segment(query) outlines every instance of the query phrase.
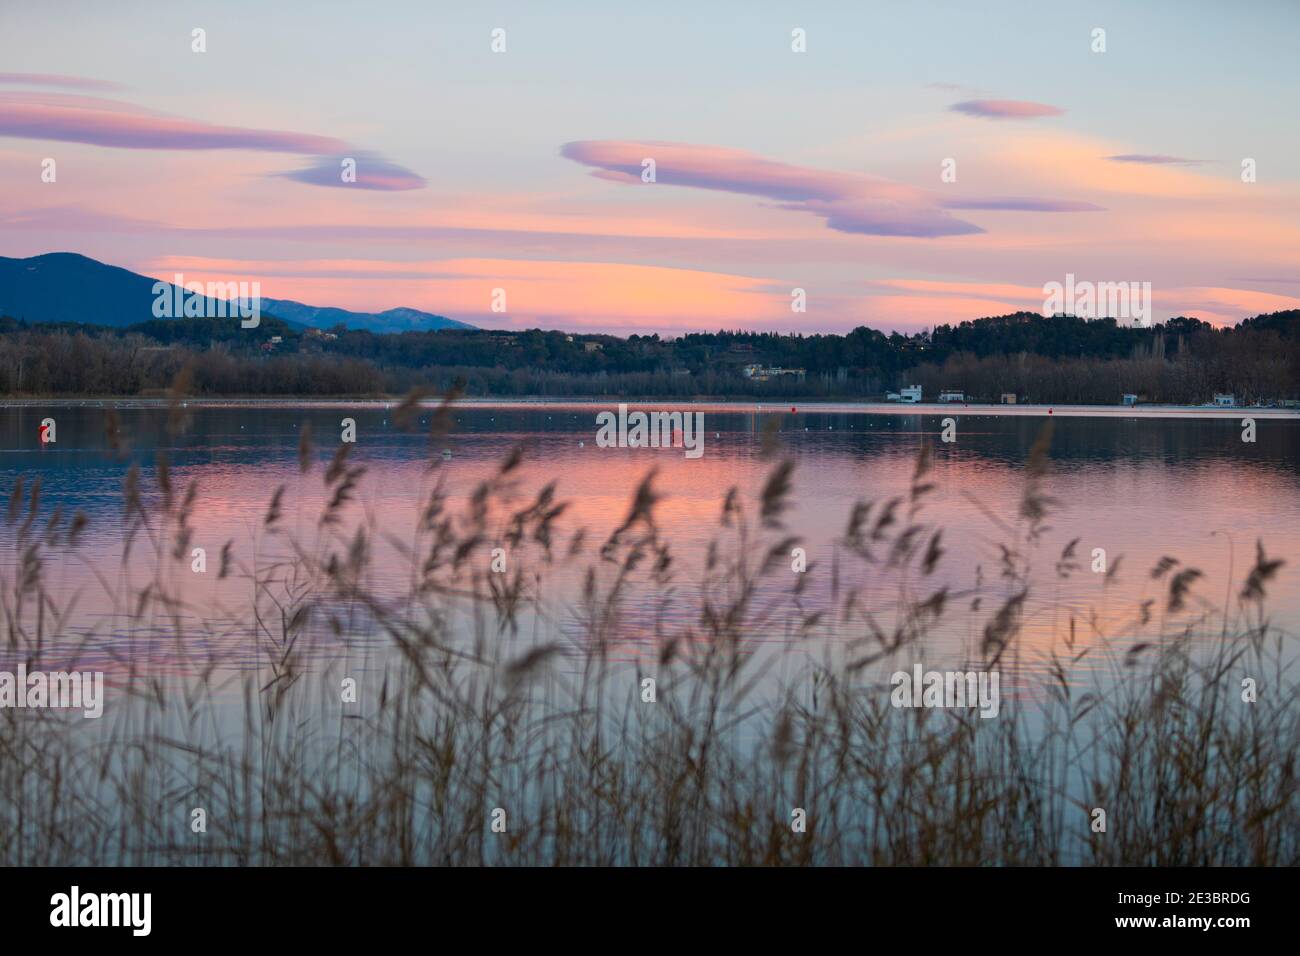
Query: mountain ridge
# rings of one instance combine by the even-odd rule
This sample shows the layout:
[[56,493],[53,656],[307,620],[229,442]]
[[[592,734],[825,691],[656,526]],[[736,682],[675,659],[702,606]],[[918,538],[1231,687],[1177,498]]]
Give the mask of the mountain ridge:
[[[155,284],[162,282],[174,288],[173,283],[133,272],[74,252],[53,252],[25,258],[0,257],[0,313],[33,323],[80,323],[121,328],[154,318]],[[379,332],[428,331],[442,329],[474,329],[472,325],[443,316],[403,306],[378,312],[360,312],[328,306],[314,306],[291,300],[262,297],[261,314],[275,316],[294,326],[327,329],[342,323],[349,328]]]

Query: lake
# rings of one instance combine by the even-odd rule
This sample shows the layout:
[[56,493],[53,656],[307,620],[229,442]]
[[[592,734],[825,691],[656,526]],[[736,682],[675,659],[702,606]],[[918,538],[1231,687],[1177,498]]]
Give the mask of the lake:
[[[1300,543],[1300,418],[1275,411],[1051,409],[1024,408],[694,405],[660,409],[703,415],[703,432],[668,436],[667,447],[604,447],[595,404],[462,402],[442,416],[430,405],[403,416],[395,403],[167,403],[17,402],[0,411],[0,490],[12,491],[0,538],[0,675],[69,670],[104,673],[103,715],[4,702],[0,735],[18,760],[0,769],[12,859],[117,863],[733,863],[760,862],[1012,864],[1293,861],[1295,854],[1293,673],[1300,593],[1291,583]],[[1290,562],[1266,575],[1267,605],[1239,597],[1260,555]],[[967,697],[924,697],[924,681],[976,675]],[[1109,811],[1112,835],[1097,835],[1090,807]],[[91,813],[105,826],[76,828]]]
[[[804,573],[798,607],[826,612],[808,648],[849,644],[865,635],[861,626],[837,620],[834,569],[845,561],[843,538],[855,501],[882,502],[907,490],[922,441],[934,450],[922,521],[942,529],[942,560],[928,583],[979,607],[932,635],[927,661],[969,659],[988,615],[1007,594],[1000,547],[1025,528],[1018,514],[1026,458],[1046,419],[1042,408],[863,408],[844,405],[760,406],[730,404],[637,406],[702,412],[704,455],[691,460],[681,448],[599,448],[596,415],[614,405],[468,402],[455,407],[453,429],[431,445],[426,433],[432,406],[399,428],[394,403],[189,403],[183,432],[170,436],[165,403],[117,402],[122,449],[112,451],[103,406],[81,402],[29,403],[7,406],[0,417],[0,488],[40,477],[40,512],[83,510],[89,518],[79,556],[46,563],[46,584],[64,601],[76,600],[58,639],[111,669],[129,646],[132,663],[184,670],[171,641],[153,640],[153,624],[124,616],[127,582],[146,581],[153,565],[143,535],[124,562],[122,486],[132,465],[139,465],[144,501],[158,501],[156,456],[165,451],[176,492],[196,483],[188,546],[170,572],[187,605],[177,612],[204,641],[223,648],[222,666],[257,668],[266,660],[240,610],[250,604],[247,581],[216,573],[223,547],[234,561],[294,561],[285,539],[321,541],[317,516],[330,497],[321,476],[350,418],[356,427],[348,464],[363,467],[347,519],[331,530],[343,542],[362,514],[384,533],[374,536],[368,586],[395,600],[410,584],[410,559],[390,539],[409,536],[435,482],[441,482],[448,512],[466,508],[475,490],[517,445],[525,452],[503,499],[523,507],[550,481],[566,509],[555,522],[557,546],[580,527],[598,544],[623,520],[639,482],[655,468],[656,522],[673,555],[671,583],[630,588],[621,604],[620,651],[628,657],[653,656],[666,631],[690,632],[697,622],[706,559],[729,487],[747,507],[754,504],[776,460],[763,458],[764,428],[773,428],[794,467],[784,533],[798,539],[781,572],[758,585],[771,620],[745,634],[755,647],[792,643],[790,580]],[[1300,556],[1300,416],[1244,410],[1101,410],[1056,409],[1045,492],[1055,499],[1036,547],[1019,663],[1030,673],[1042,669],[1072,625],[1082,634],[1086,620],[1121,642],[1135,634],[1142,601],[1164,602],[1166,583],[1149,572],[1166,555],[1203,572],[1192,595],[1207,610],[1223,609],[1231,579],[1239,584],[1261,540],[1270,556]],[[535,635],[549,630],[580,642],[584,628],[580,592],[587,561],[553,562],[526,618]],[[858,608],[885,621],[898,612],[901,590],[918,584],[882,562],[857,582]],[[314,655],[385,643],[355,621],[312,645]],[[1269,605],[1277,626],[1300,631],[1300,590],[1278,587]],[[261,528],[272,496],[283,485],[281,532],[270,536]],[[316,464],[307,475],[299,470],[299,439],[310,426]],[[507,556],[528,571],[542,562],[537,549],[522,544]],[[38,435],[44,418],[55,418],[56,442],[42,446]],[[1257,415],[1255,442],[1243,441],[1242,416]],[[203,548],[207,569],[192,571],[193,548]],[[802,548],[807,571],[795,571],[794,547]],[[1062,551],[1077,538],[1072,557],[1060,568]],[[942,440],[945,418],[952,418],[952,441]],[[18,556],[6,546],[0,559],[11,564]]]

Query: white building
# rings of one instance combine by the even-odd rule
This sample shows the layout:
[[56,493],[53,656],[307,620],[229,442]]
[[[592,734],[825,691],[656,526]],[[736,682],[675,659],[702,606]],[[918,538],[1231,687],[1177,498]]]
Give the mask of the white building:
[[1135,394],[1127,393],[1122,396],[1121,404],[1125,406],[1133,406],[1137,404],[1138,396]]
[[802,368],[786,368],[778,366],[770,367],[765,367],[760,364],[750,364],[742,368],[743,375],[756,381],[763,381],[782,376],[793,376],[799,380],[803,380],[806,374],[806,370]]
[[922,396],[922,391],[920,386],[913,385],[903,388],[899,393],[891,392],[886,393],[886,400],[891,402],[912,403],[920,403]]
[[1213,404],[1217,407],[1235,407],[1235,395],[1223,393],[1216,393],[1213,397]]
[[965,402],[964,392],[960,390],[944,390],[939,393],[938,401],[942,403]]

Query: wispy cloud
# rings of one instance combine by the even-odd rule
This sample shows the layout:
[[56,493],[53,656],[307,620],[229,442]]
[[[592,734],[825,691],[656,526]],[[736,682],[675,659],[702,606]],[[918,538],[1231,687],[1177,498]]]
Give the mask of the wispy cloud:
[[951,111],[977,117],[995,119],[1027,119],[1062,115],[1065,111],[1052,105],[1027,101],[988,99],[961,101],[949,107]]
[[741,150],[694,144],[616,141],[575,141],[562,146],[562,156],[595,168],[594,177],[641,186],[646,160],[654,160],[654,183],[750,195],[777,201],[780,208],[820,216],[833,231],[874,236],[931,238],[982,233],[984,228],[950,215],[949,209],[1055,212],[1095,211],[1101,208],[1089,203],[1018,197],[955,199],[942,198],[933,192],[865,174],[828,171],[769,160]]
[[1209,161],[1206,160],[1191,159],[1161,154],[1122,154],[1105,157],[1111,161],[1116,162],[1155,165],[1179,165],[1184,166],[1201,165]]
[[336,153],[348,149],[342,141],[329,137],[301,133],[217,125],[154,113],[124,102],[70,94],[0,92],[0,136],[72,142],[123,149],[187,150],[239,149],[308,154]]
[[674,185],[749,195],[779,201],[780,208],[820,215],[830,228],[841,232],[871,235],[930,238],[983,232],[982,228],[949,215],[923,190],[871,176],[814,169],[771,160],[740,150],[713,146],[665,142],[608,140],[569,142],[560,151],[567,158],[596,168],[595,177],[640,186],[645,160],[655,161],[655,185]]
[[[246,150],[307,155],[321,157],[307,168],[272,175],[316,186],[348,186],[366,190],[398,191],[422,188],[427,183],[421,176],[372,152],[360,150],[335,137],[288,131],[220,125],[153,112],[127,102],[69,93],[2,91],[0,95],[0,136],[69,142],[120,149],[189,151],[212,150]],[[341,175],[341,163],[346,157],[356,160],[356,181],[345,182]],[[4,76],[33,76],[29,74],[0,74]]]
[[0,85],[41,86],[70,89],[109,91],[123,89],[122,85],[115,82],[62,74],[47,74],[0,72]]

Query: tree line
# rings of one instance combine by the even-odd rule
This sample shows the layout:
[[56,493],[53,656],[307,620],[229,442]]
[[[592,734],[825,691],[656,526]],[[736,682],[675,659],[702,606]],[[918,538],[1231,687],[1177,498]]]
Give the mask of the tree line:
[[[398,395],[418,385],[443,390],[455,385],[477,397],[715,397],[877,399],[887,390],[918,383],[928,398],[949,387],[986,401],[1014,391],[1021,401],[1113,404],[1127,392],[1152,402],[1201,403],[1217,392],[1231,392],[1242,402],[1300,398],[1300,310],[1258,316],[1222,330],[1194,318],[1176,318],[1150,328],[1128,328],[1113,321],[1021,313],[947,325],[909,335],[860,327],[844,335],[723,331],[675,337],[583,335],[551,331],[444,330],[382,334],[350,329],[310,330],[267,316],[251,330],[230,319],[155,320],[122,329],[83,324],[30,324],[0,316],[0,395],[146,395],[163,391],[187,367],[195,395],[302,396]],[[758,380],[743,373],[749,365],[803,370],[801,374]]]

